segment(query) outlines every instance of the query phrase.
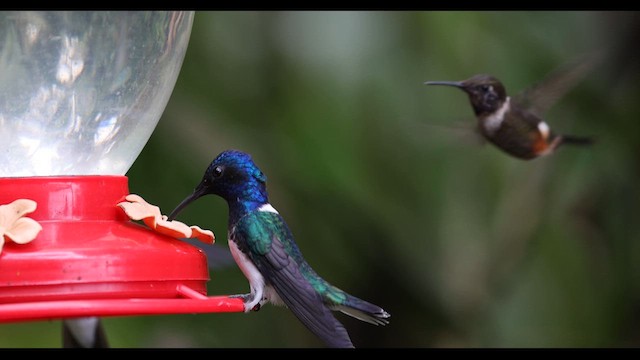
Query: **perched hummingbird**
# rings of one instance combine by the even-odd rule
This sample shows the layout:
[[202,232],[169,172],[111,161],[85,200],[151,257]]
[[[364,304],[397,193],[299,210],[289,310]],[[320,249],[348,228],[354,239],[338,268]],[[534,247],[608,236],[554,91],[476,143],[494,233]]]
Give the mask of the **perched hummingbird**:
[[444,85],[456,87],[466,92],[477,118],[480,134],[499,148],[511,155],[526,160],[553,153],[560,146],[564,144],[587,145],[594,141],[590,138],[554,133],[543,119],[544,113],[567,91],[580,79],[593,64],[593,60],[576,64],[572,64],[553,73],[535,86],[524,91],[512,98],[507,95],[504,85],[493,76],[481,74],[462,81],[427,81],[426,85]]
[[180,211],[193,201],[205,195],[212,194],[218,195],[227,201],[229,209],[228,231],[229,247],[234,259],[250,284],[250,294],[234,295],[244,299],[245,312],[256,311],[267,302],[279,305],[285,304],[303,324],[330,347],[354,347],[345,328],[333,315],[332,311],[339,311],[363,321],[376,325],[387,325],[390,315],[380,307],[350,295],[332,285],[319,276],[304,259],[289,228],[283,218],[269,202],[266,187],[266,177],[253,161],[250,155],[236,150],[227,150],[218,155],[208,167],[201,181],[192,194],[183,200],[169,215],[168,220],[173,220]]

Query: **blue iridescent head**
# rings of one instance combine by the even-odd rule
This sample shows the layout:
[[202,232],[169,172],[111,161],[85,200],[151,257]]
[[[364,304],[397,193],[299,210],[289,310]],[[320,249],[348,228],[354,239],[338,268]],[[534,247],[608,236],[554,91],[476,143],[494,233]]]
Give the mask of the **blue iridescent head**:
[[249,154],[236,150],[226,150],[218,155],[208,167],[201,181],[192,194],[183,200],[170,214],[168,220],[173,220],[178,213],[190,203],[204,195],[213,194],[220,196],[226,200],[231,208],[237,205],[244,207],[258,207],[268,202],[268,197],[266,189],[266,177],[253,161]]

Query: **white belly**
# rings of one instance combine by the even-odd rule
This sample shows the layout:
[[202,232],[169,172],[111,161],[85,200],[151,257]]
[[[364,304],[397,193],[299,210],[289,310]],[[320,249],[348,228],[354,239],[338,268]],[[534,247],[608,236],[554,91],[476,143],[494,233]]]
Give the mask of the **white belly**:
[[255,266],[247,256],[241,251],[240,251],[235,242],[232,238],[232,234],[230,232],[229,237],[229,247],[232,255],[236,263],[249,282],[251,287],[252,291],[257,290],[261,293],[265,285],[264,278]]
[[493,114],[485,119],[482,125],[484,128],[486,133],[492,136],[502,125],[504,118],[505,113],[509,110],[510,106],[510,97],[507,97],[501,108],[499,109]]
[[249,282],[253,299],[248,302],[245,306],[248,310],[252,309],[256,304],[264,299],[275,305],[282,305],[283,303],[279,296],[272,287],[265,284],[264,278],[257,268],[245,254],[241,251],[240,251],[232,237],[232,233],[229,233],[228,240],[230,251],[236,263]]
[[[283,303],[280,297],[272,287],[266,284],[263,276],[249,258],[238,248],[233,235],[234,229],[231,230],[228,234],[229,246],[231,253],[235,261],[249,282],[253,298],[245,304],[245,309],[251,310],[254,305],[263,300],[265,300],[275,305],[282,305]],[[258,211],[272,212],[277,214],[279,212],[268,203],[267,203],[258,208]]]

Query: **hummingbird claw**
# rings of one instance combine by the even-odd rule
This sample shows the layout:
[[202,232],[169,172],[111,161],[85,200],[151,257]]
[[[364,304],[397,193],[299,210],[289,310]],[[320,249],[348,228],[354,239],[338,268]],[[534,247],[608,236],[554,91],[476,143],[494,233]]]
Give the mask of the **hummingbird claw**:
[[250,294],[237,294],[233,295],[229,295],[228,297],[231,298],[240,298],[246,302],[250,297]]
[[229,295],[230,298],[240,298],[243,300],[245,307],[245,312],[255,311],[259,311],[261,307],[264,300],[254,305],[253,307],[249,308],[250,303],[252,302],[253,298],[252,294],[248,293],[246,294],[241,294]]

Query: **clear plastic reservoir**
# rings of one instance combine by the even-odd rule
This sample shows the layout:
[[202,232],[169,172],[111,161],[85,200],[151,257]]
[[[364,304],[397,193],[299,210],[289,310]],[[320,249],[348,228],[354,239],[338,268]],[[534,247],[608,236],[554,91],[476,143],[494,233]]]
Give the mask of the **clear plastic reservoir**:
[[0,177],[67,175],[124,175],[132,165],[153,132],[167,104],[179,73],[189,41],[194,12],[150,11],[2,11],[0,15]]

